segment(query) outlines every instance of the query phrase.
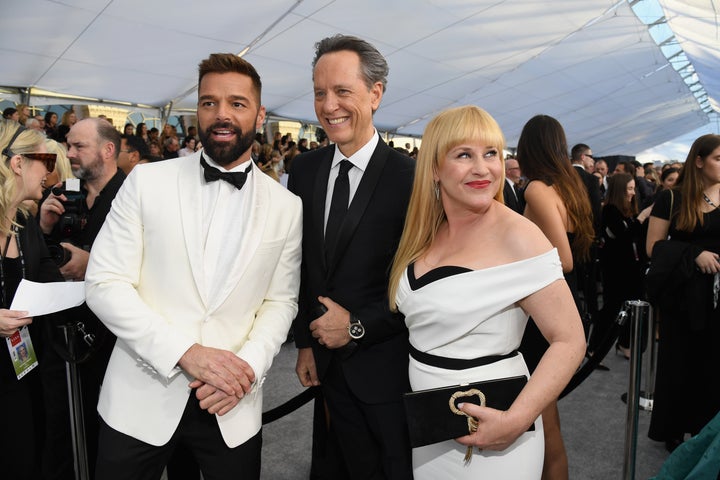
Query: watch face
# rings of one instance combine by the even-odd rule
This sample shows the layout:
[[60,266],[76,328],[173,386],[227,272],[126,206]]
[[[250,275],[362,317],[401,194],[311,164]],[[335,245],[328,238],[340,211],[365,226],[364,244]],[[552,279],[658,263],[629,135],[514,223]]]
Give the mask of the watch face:
[[349,332],[350,336],[354,339],[359,339],[363,337],[364,333],[364,327],[359,323],[352,323],[349,328]]

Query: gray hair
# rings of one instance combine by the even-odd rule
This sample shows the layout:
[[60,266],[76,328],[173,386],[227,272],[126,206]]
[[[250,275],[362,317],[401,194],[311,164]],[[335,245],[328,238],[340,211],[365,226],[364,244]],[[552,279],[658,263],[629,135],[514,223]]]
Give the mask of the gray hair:
[[331,37],[326,37],[315,44],[316,53],[312,63],[313,71],[321,56],[329,53],[341,51],[351,51],[357,53],[360,59],[361,69],[361,73],[369,90],[375,83],[380,82],[385,93],[389,68],[386,60],[378,50],[371,44],[359,38],[340,34],[337,34]]

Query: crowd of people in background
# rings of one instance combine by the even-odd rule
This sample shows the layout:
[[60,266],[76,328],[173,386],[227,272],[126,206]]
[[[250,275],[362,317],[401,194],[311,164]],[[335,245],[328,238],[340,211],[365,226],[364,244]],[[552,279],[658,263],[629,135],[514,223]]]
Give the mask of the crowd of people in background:
[[[120,136],[127,141],[128,153],[137,154],[137,159],[133,165],[187,156],[202,149],[196,126],[190,125],[178,132],[178,126],[166,123],[161,131],[155,127],[148,128],[145,122],[134,124],[129,122],[124,125]],[[295,141],[291,133],[284,133],[279,130],[275,131],[270,141],[265,132],[257,132],[251,155],[262,171],[286,186],[288,174],[293,159],[299,154],[328,145],[329,141],[323,130],[319,129],[314,140],[304,137]],[[3,112],[3,118],[15,121],[24,126],[43,132],[47,138],[55,141],[67,148],[66,136],[70,129],[78,120],[77,114],[71,109],[65,111],[60,117],[55,111],[48,111],[44,114],[31,115],[30,106],[20,104],[15,107],[8,107]],[[419,148],[408,143],[396,147],[391,139],[388,146],[399,152],[416,160]],[[104,118],[112,124],[112,119],[100,114],[98,118]],[[125,169],[126,175],[130,171]]]
[[[695,435],[719,411],[720,391],[701,376],[702,366],[718,362],[714,346],[720,335],[717,306],[720,277],[720,136],[710,134],[697,139],[685,162],[641,163],[629,157],[596,157],[589,146],[579,143],[569,150],[561,124],[551,116],[537,115],[524,126],[515,154],[494,153],[499,192],[484,199],[482,214],[494,222],[519,222],[517,215],[496,209],[500,200],[525,219],[513,227],[547,239],[533,258],[540,258],[554,247],[557,252],[556,268],[548,268],[548,283],[563,276],[569,288],[565,300],[576,305],[588,340],[587,358],[597,352],[626,300],[646,298],[646,273],[651,262],[664,261],[672,255],[689,267],[687,283],[673,283],[677,302],[662,302],[659,332],[649,332],[660,341],[657,389],[650,436],[672,451],[689,435]],[[50,188],[76,176],[82,180],[86,195],[97,195],[109,185],[115,193],[135,165],[190,156],[204,148],[197,127],[165,124],[162,129],[126,122],[121,132],[99,119],[80,119],[74,111],[37,113],[26,104],[4,109],[0,132],[5,158],[0,174],[16,180],[12,198],[3,203],[11,220],[0,225],[2,236],[9,235],[5,251],[47,256],[42,237],[47,241],[57,222],[64,193],[50,192]],[[389,140],[387,147],[420,163],[428,181],[415,184],[414,215],[433,213],[434,232],[425,245],[414,247],[394,273],[395,288],[404,288],[405,276],[416,282],[415,272],[430,272],[444,255],[450,259],[457,249],[444,236],[456,220],[452,212],[476,209],[453,193],[451,180],[464,166],[457,160],[441,160],[407,143],[401,147]],[[287,188],[292,165],[300,154],[296,171],[308,168],[305,161],[321,153],[306,154],[332,145],[331,139],[320,128],[313,137],[294,139],[292,133],[257,131],[251,145],[251,159],[263,172]],[[543,478],[567,478],[568,463],[561,435],[556,397],[561,386],[558,382],[542,403]],[[519,349],[531,373],[558,349],[549,347],[560,335],[544,309],[529,304],[530,319]],[[75,273],[74,263],[42,266],[35,276],[59,280],[82,279],[93,238],[78,246],[67,246],[75,259],[85,258],[81,273]],[[117,147],[103,158],[105,173],[95,178],[90,159],[77,152],[80,138],[96,137]],[[86,416],[93,417],[99,386],[110,354],[108,349],[84,380],[95,389]],[[46,370],[30,375],[14,395],[23,398],[42,388],[63,388],[48,382]],[[502,133],[484,111],[455,111],[452,115],[472,115],[475,123],[495,125],[493,147],[503,146]],[[630,359],[630,322],[622,327],[614,349],[617,354]],[[409,317],[411,339],[414,333],[412,306],[402,304],[407,289],[389,303]],[[18,226],[27,226],[26,213],[38,217],[38,229],[27,228],[16,244],[9,243]],[[58,464],[40,448],[27,454],[44,469]],[[477,147],[491,141],[475,132],[457,140]],[[52,336],[35,325],[30,331],[38,340],[39,353]],[[40,425],[30,427],[27,442],[32,444],[43,435]],[[102,323],[88,310],[86,323],[100,330]],[[111,204],[106,194],[106,209],[92,233],[96,236]],[[295,193],[312,194],[310,179],[300,192],[295,179]],[[377,132],[368,120],[367,132],[374,143]],[[694,315],[689,325],[678,320],[690,312]],[[67,411],[47,411],[46,421]],[[467,247],[467,258],[475,259],[476,248]],[[14,376],[6,364],[5,385]],[[46,409],[41,400],[28,408]],[[445,453],[427,450],[433,459]],[[0,322],[0,333],[13,330]],[[106,332],[110,347],[115,338]],[[525,426],[514,435],[526,435]],[[73,168],[67,154],[72,148]],[[507,258],[517,261],[514,250]],[[469,148],[465,155],[478,153]]]

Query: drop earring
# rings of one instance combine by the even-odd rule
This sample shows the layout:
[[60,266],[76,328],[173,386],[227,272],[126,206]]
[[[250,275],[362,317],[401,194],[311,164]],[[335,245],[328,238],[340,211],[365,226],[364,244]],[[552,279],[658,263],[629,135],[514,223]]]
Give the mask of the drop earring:
[[437,200],[439,201],[440,199],[440,195],[439,182],[434,182],[434,191],[436,199]]

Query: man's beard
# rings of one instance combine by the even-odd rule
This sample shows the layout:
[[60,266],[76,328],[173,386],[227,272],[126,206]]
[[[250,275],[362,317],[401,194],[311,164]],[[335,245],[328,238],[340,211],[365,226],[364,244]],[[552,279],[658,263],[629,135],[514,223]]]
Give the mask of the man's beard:
[[[221,122],[212,125],[206,129],[197,129],[203,148],[211,159],[221,166],[226,166],[238,160],[252,145],[255,139],[256,133],[254,129],[246,133],[242,133],[242,129],[228,122]],[[235,142],[217,142],[212,139],[211,134],[214,129],[225,129],[232,130],[236,136]]]
[[104,170],[104,165],[103,160],[100,154],[98,154],[93,162],[84,167],[78,164],[71,164],[72,173],[76,178],[87,181],[91,181],[102,177]]

